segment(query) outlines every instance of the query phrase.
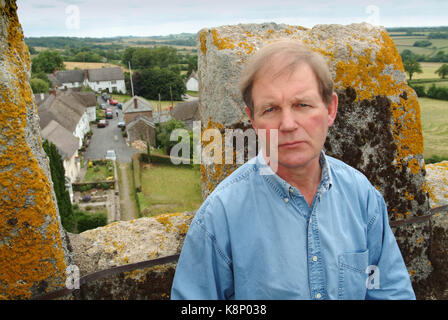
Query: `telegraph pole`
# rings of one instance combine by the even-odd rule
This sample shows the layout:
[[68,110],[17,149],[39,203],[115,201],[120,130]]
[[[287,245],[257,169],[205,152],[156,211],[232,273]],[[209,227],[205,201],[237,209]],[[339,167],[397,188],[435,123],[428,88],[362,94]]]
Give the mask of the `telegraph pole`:
[[130,77],[131,87],[132,97],[134,97],[133,81],[132,80],[132,73],[130,61],[128,61],[129,68],[130,72]]

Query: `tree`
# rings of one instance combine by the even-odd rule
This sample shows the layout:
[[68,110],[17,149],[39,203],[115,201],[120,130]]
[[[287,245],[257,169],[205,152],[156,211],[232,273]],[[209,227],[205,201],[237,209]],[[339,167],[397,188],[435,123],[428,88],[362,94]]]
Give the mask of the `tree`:
[[43,80],[36,78],[32,78],[31,80],[30,78],[30,83],[32,90],[34,94],[40,93],[44,93],[48,92],[49,88],[49,85]]
[[65,69],[64,63],[62,57],[57,51],[53,50],[47,50],[40,52],[38,56],[32,59],[32,72],[38,72],[51,73],[55,70],[61,70]]
[[443,79],[445,79],[445,77],[448,73],[448,64],[443,64],[442,66],[438,68],[435,72],[437,74]]
[[182,96],[187,90],[180,74],[168,68],[153,67],[155,68],[145,69],[139,71],[133,72],[133,78],[134,94],[153,100],[158,100],[160,92],[161,100],[171,100],[171,93],[173,100],[182,100]]
[[420,63],[415,60],[411,58],[404,61],[404,68],[406,72],[407,72],[409,76],[409,80],[412,80],[412,75],[415,73],[420,73],[424,72],[422,71]]
[[47,140],[44,140],[43,147],[49,159],[51,176],[53,182],[53,186],[56,198],[62,225],[68,232],[73,232],[75,227],[76,222],[75,219],[68,191],[66,190],[65,183],[65,170],[63,166],[63,162],[61,156],[58,151],[56,146],[52,143]]
[[170,137],[173,130],[178,129],[185,129],[185,125],[184,122],[178,120],[172,119],[157,127],[156,134],[157,144],[161,146],[161,147],[165,149],[166,154],[170,154],[170,152],[173,146],[180,142],[181,138],[179,137],[178,141],[170,141]]

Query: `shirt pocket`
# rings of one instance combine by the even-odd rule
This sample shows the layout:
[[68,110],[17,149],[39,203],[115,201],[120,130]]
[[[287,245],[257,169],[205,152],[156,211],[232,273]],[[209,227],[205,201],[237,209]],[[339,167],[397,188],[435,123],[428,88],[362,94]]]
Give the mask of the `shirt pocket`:
[[345,300],[364,300],[366,295],[367,290],[366,283],[368,275],[365,273],[368,266],[369,251],[367,249],[366,251],[353,253],[344,253],[340,255],[338,259],[339,275],[338,298]]

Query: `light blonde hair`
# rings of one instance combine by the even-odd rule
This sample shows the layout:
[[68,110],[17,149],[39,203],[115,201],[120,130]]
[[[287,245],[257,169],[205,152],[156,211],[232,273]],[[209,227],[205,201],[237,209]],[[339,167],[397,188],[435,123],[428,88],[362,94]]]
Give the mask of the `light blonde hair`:
[[[243,68],[240,79],[240,88],[243,99],[250,111],[253,118],[254,108],[252,94],[252,88],[261,70],[269,71],[273,69],[277,71],[276,76],[286,72],[293,72],[300,63],[307,63],[312,69],[318,82],[319,92],[324,103],[328,106],[332,98],[334,85],[328,65],[325,59],[319,54],[309,49],[296,41],[290,40],[281,40],[267,45],[258,50],[255,54],[251,56]],[[281,65],[274,66],[275,61],[282,61]]]

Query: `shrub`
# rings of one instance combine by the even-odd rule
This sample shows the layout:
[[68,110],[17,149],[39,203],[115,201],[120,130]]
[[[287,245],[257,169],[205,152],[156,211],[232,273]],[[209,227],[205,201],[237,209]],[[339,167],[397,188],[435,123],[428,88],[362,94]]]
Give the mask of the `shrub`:
[[101,184],[101,186],[104,190],[108,190],[110,187],[110,185],[109,184],[104,182],[104,183]]
[[448,100],[448,87],[438,87],[434,85],[436,84],[432,84],[428,89],[426,95],[431,98],[436,99],[444,100]]
[[415,41],[413,45],[415,47],[428,47],[432,45],[432,42],[431,42],[427,40],[418,40],[420,41]]
[[85,196],[83,196],[82,199],[83,202],[89,202],[91,200],[91,196],[87,195]]
[[441,162],[447,160],[448,160],[448,157],[438,156],[439,155],[434,155],[430,157],[425,159],[425,163],[428,164]]
[[425,86],[421,85],[410,85],[412,89],[414,89],[418,97],[425,97],[426,95],[426,91]]
[[104,213],[96,213],[94,214],[90,213],[88,214],[82,211],[76,209],[75,214],[77,221],[77,229],[78,233],[84,232],[84,231],[92,229],[99,227],[104,226],[107,224],[107,215]]

